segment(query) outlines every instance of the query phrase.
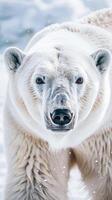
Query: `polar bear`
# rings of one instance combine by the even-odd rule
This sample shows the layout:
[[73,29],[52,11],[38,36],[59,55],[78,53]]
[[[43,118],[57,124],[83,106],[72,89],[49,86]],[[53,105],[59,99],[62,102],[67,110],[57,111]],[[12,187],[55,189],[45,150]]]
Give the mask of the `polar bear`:
[[77,164],[81,172],[84,183],[87,185],[91,198],[95,200],[111,200],[112,196],[112,138],[111,134],[112,128],[111,118],[112,114],[111,102],[112,96],[111,76],[112,70],[112,36],[111,31],[106,30],[105,16],[112,16],[112,10],[106,10],[99,13],[101,24],[105,24],[105,29],[97,26],[98,19],[96,25],[90,24],[90,17],[81,21],[74,23],[67,23],[52,25],[36,34],[26,47],[24,51],[14,47],[9,48],[5,51],[4,58],[9,76],[9,80],[4,111],[4,125],[8,172],[6,184],[5,196],[5,200],[58,200],[67,200],[67,186],[70,170],[74,164]]

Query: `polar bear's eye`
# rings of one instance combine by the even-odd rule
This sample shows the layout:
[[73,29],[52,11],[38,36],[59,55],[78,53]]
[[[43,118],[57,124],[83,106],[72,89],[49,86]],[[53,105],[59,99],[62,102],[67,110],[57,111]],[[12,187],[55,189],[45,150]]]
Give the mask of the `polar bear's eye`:
[[37,77],[36,80],[36,84],[40,85],[41,84],[45,84],[45,77],[44,76],[42,77]]
[[79,77],[76,81],[76,84],[83,84],[83,77]]

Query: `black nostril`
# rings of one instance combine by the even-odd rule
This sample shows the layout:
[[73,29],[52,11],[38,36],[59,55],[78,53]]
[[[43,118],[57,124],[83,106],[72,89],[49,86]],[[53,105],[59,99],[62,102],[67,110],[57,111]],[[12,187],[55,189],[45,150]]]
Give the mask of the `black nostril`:
[[51,118],[54,123],[58,125],[65,125],[69,123],[70,123],[70,122],[72,118],[72,112],[71,114],[70,110],[66,109],[57,109],[52,112],[54,113],[51,113]]

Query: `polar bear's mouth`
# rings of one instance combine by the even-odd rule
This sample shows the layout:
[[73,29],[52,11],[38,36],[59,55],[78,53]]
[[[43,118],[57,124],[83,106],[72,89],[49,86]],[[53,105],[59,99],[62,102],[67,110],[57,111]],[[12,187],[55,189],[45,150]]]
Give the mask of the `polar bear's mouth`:
[[55,132],[66,132],[72,130],[74,126],[73,125],[65,126],[60,125],[62,126],[55,126],[51,125],[53,126],[46,126],[47,128],[48,129]]
[[73,128],[63,127],[53,127],[48,129],[52,130],[50,131],[59,132],[66,132],[71,130]]

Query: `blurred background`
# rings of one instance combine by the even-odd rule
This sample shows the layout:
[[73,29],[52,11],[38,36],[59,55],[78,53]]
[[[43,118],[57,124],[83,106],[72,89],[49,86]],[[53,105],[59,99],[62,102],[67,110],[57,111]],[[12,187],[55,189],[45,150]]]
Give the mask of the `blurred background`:
[[92,11],[100,9],[106,7],[111,7],[112,5],[112,1],[110,0],[8,0],[0,0],[0,52],[4,52],[2,51],[8,46],[15,45],[22,48],[26,45],[28,41],[32,36],[33,34],[41,29],[46,26],[53,23],[68,21],[74,21],[74,20],[83,16],[91,12]]
[[[31,37],[38,31],[44,27],[49,25],[53,23],[58,23],[66,21],[74,21],[79,18],[93,11],[98,10],[104,8],[112,7],[112,0],[0,0],[0,200],[3,200],[2,194],[5,181],[6,165],[4,153],[3,142],[3,136],[2,117],[3,105],[4,101],[7,82],[7,73],[5,72],[5,68],[2,57],[2,54],[7,47],[12,46],[16,46],[23,49],[28,42]],[[87,200],[85,192],[81,197],[81,191],[79,192],[80,196],[74,196],[74,184],[71,184],[71,191],[70,195],[72,200],[83,200],[83,199]],[[78,190],[78,182],[77,180],[81,178],[76,171],[75,179]],[[83,191],[83,186],[82,189]]]

